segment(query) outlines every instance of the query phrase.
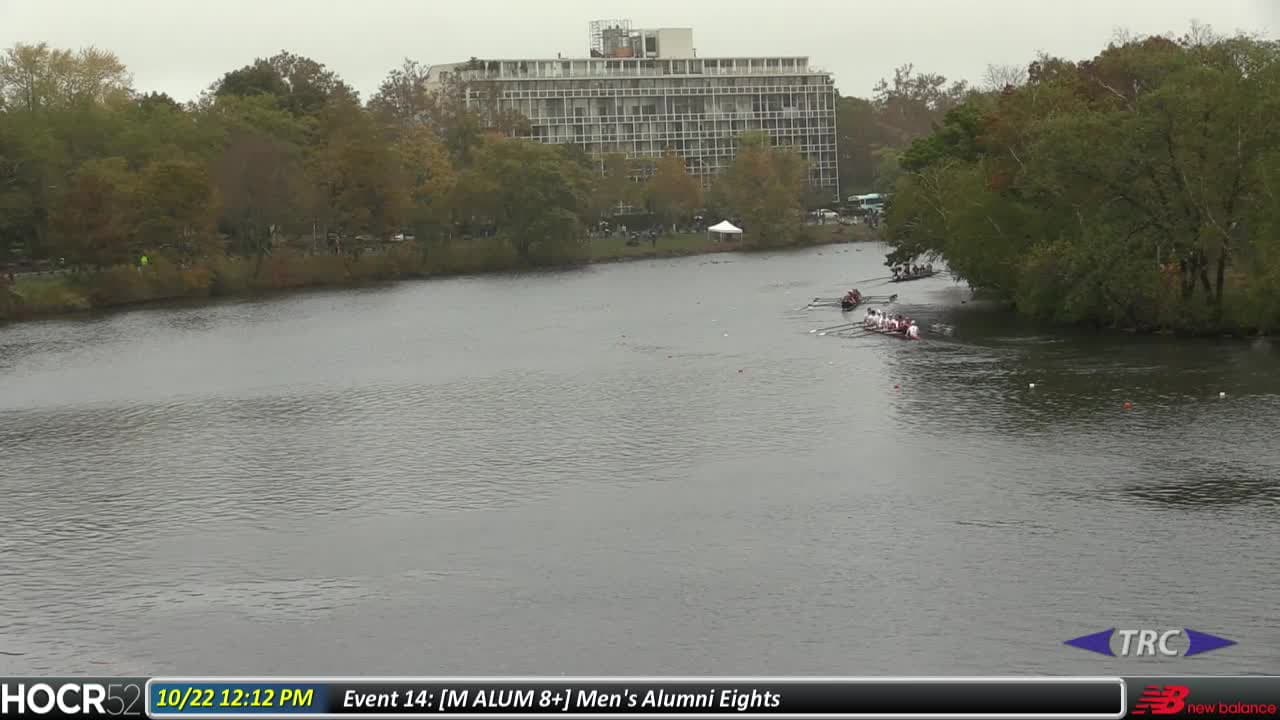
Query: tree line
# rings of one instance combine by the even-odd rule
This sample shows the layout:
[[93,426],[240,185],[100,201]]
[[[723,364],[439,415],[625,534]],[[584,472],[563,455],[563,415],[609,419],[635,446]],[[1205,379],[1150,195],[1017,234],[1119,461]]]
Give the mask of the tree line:
[[932,131],[902,151],[887,222],[893,262],[923,256],[945,258],[956,275],[1042,320],[1152,331],[1269,331],[1280,325],[1280,127],[1280,43],[1244,35],[1222,36],[1198,24],[1183,36],[1119,36],[1094,58],[1078,62],[1042,55],[996,89],[969,92]]
[[573,145],[548,145],[517,139],[524,118],[467,104],[460,85],[429,87],[426,67],[406,59],[367,101],[322,63],[286,51],[225,73],[196,102],[180,103],[165,94],[135,92],[129,71],[113,53],[93,48],[71,51],[42,44],[18,44],[0,56],[0,267],[40,262],[97,272],[119,265],[136,265],[143,255],[187,269],[227,258],[252,259],[255,273],[283,254],[356,257],[372,242],[409,236],[416,257],[494,247],[518,264],[572,261],[581,256],[587,232],[622,207],[641,208],[666,227],[686,222],[700,209],[741,221],[756,244],[777,245],[794,241],[808,186],[804,159],[758,135],[741,137],[737,160],[706,193],[678,155],[636,159],[618,155],[593,159]]

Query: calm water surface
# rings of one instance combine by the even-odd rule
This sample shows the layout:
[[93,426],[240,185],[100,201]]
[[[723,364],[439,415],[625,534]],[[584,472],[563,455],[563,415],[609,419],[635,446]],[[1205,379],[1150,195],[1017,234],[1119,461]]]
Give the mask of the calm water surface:
[[[864,293],[896,292],[911,315],[956,324],[955,336],[914,344],[881,337],[819,337],[807,331],[840,321],[838,311],[794,308],[881,273],[882,248],[865,244],[776,256],[723,256],[609,265],[571,272],[448,280],[195,307],[153,309],[0,328],[0,672],[248,674],[954,674],[1280,671],[1280,632],[1271,616],[1280,592],[1280,353],[1254,345],[1044,335],[977,306],[948,278],[902,284],[858,283]],[[1061,645],[1066,638],[1113,627],[1189,627],[1239,640],[1239,645],[1204,656],[1147,664],[1106,659]]]

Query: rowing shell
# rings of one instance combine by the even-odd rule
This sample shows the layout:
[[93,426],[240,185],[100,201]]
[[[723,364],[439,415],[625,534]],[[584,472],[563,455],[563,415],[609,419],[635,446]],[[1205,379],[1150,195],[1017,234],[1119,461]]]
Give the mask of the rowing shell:
[[903,282],[917,280],[927,278],[939,274],[940,271],[935,270],[935,271],[891,279],[890,282]]
[[900,339],[907,340],[918,340],[922,338],[911,338],[902,331],[883,330],[878,328],[865,328],[868,332],[878,334],[890,336]]

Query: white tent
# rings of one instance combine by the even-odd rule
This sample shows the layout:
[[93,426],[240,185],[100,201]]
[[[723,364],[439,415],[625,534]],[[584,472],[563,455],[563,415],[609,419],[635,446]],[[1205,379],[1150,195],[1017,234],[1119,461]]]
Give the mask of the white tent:
[[743,231],[728,221],[726,220],[718,224],[708,228],[708,233],[715,233],[719,235],[740,235]]

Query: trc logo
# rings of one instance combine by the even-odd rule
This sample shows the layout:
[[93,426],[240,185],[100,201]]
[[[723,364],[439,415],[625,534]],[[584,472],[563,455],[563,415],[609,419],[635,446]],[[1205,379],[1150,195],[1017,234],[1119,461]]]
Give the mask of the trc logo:
[[[1192,656],[1234,645],[1235,641],[1187,629],[1161,630],[1144,629],[1134,630],[1119,630],[1114,628],[1083,636],[1066,641],[1066,645],[1113,657],[1165,657]],[[1118,635],[1121,639],[1119,652],[1112,651],[1113,637]],[[1185,649],[1178,649],[1185,644]],[[1180,642],[1185,637],[1185,643]]]
[[1156,686],[1152,685],[1145,688],[1134,708],[1132,715],[1171,715],[1180,713],[1185,708],[1185,702],[1191,692],[1187,686]]

